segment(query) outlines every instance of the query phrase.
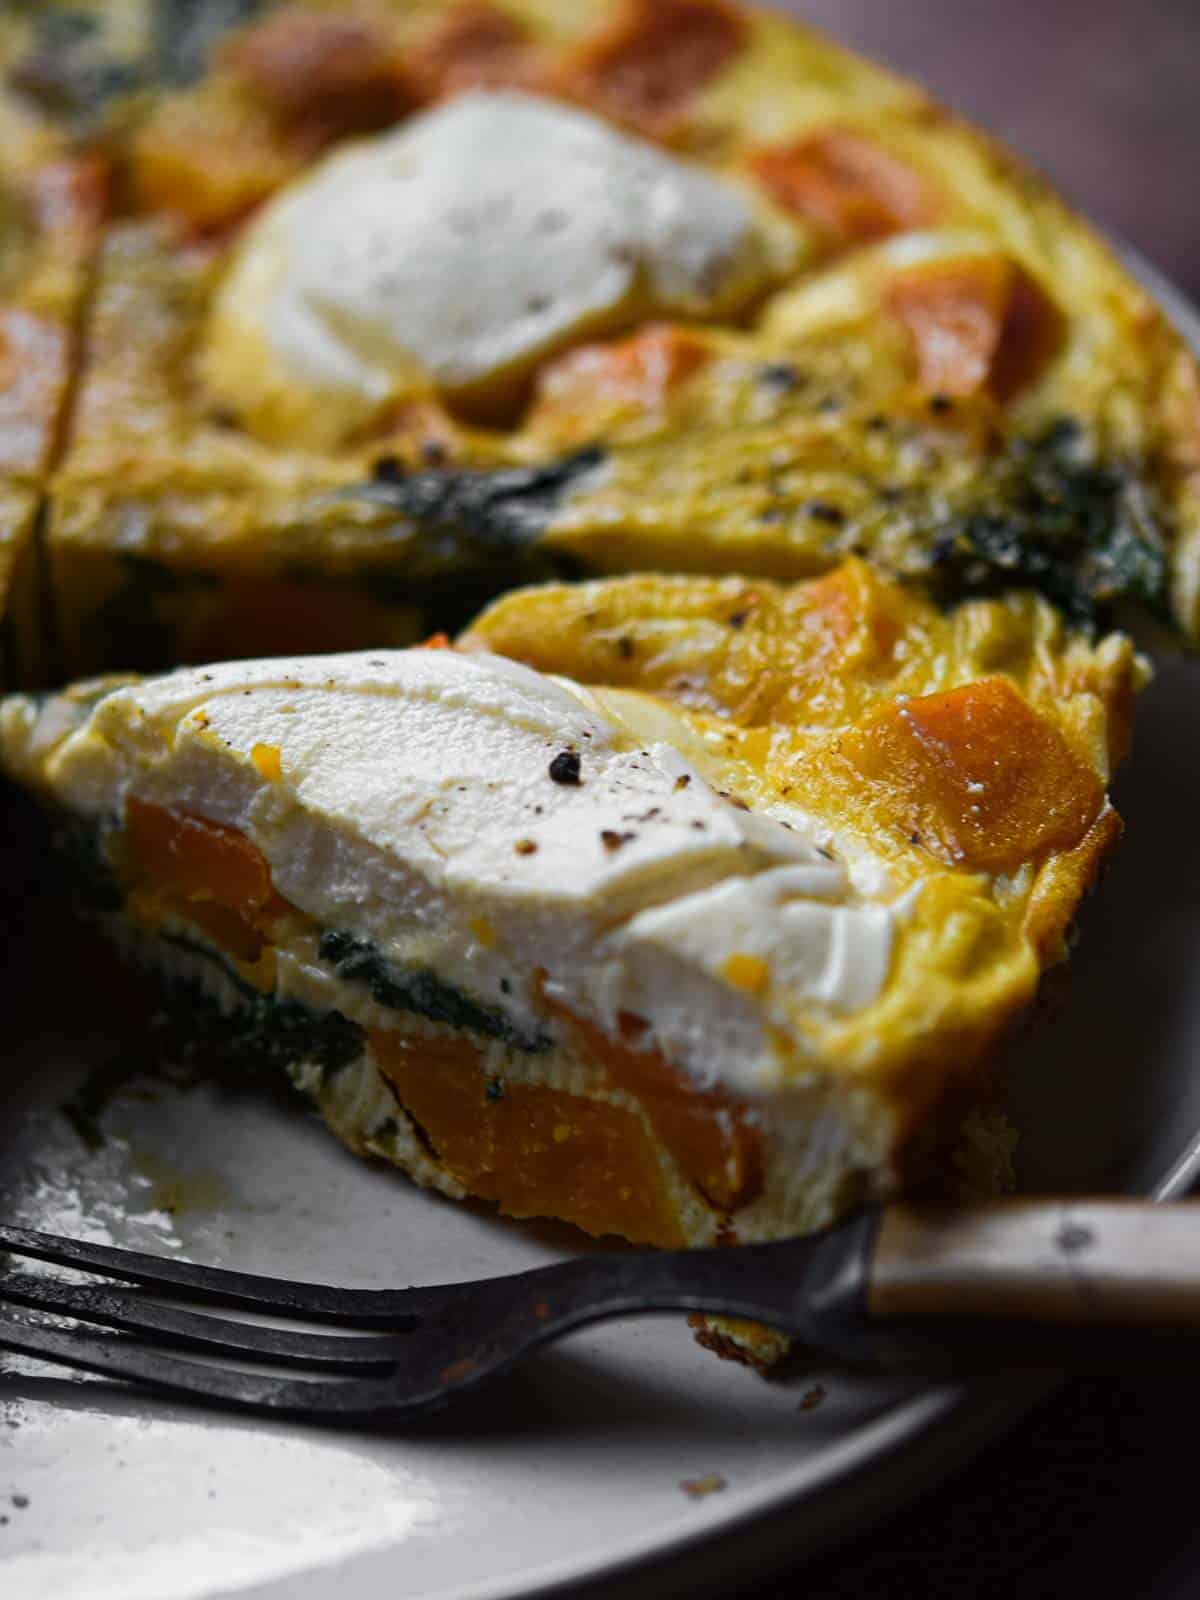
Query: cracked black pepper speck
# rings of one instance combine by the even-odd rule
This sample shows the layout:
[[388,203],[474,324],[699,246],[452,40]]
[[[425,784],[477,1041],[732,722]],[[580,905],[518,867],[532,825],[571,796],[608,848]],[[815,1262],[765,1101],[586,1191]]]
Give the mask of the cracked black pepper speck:
[[549,776],[555,783],[566,786],[578,786],[581,782],[581,764],[579,754],[573,751],[565,750],[555,755],[549,766]]

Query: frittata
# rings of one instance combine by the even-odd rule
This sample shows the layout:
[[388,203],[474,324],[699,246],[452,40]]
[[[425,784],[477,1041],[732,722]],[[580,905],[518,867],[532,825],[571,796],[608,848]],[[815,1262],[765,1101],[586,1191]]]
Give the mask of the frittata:
[[[1121,826],[1105,792],[1143,667],[1123,635],[1089,645],[1036,596],[968,602],[950,616],[854,561],[808,583],[645,576],[531,590],[502,600],[453,646],[232,663],[0,701],[0,764],[54,812],[83,896],[124,945],[167,979],[194,1037],[291,1075],[345,1142],[452,1196],[479,1195],[512,1215],[560,1217],[594,1233],[671,1246],[770,1238],[817,1226],[859,1200],[953,1171],[965,1124],[980,1116],[989,1048],[1031,998]],[[1003,1148],[975,1139],[996,1182]]]
[[[857,554],[947,600],[1023,586],[1043,593],[1076,625],[1104,624],[1129,602],[1194,638],[1200,625],[1199,414],[1196,364],[1142,289],[1043,183],[918,90],[785,19],[715,0],[329,0],[48,3],[16,14],[0,37],[10,96],[115,175],[83,322],[74,401],[55,438],[45,531],[62,665],[73,672],[290,650],[400,644],[467,619],[481,599],[529,579],[658,569],[798,579]],[[19,398],[34,381],[17,350],[8,393]]]

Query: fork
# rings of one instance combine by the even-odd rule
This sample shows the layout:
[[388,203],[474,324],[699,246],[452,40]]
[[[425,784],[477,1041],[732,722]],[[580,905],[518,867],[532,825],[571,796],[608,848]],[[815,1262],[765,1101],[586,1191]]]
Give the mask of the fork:
[[[0,1269],[0,1348],[236,1409],[316,1420],[408,1419],[464,1397],[538,1347],[590,1322],[651,1312],[682,1311],[750,1319],[786,1332],[810,1350],[850,1365],[944,1374],[1027,1365],[1051,1367],[1158,1365],[1177,1357],[1192,1365],[1200,1348],[1200,1202],[1161,1206],[1135,1201],[1021,1201],[942,1210],[896,1205],[872,1208],[808,1237],[728,1248],[586,1256],[516,1274],[471,1282],[394,1290],[351,1289],[244,1274],[0,1224],[0,1252],[82,1270],[95,1282]],[[331,1333],[277,1325],[280,1319],[341,1329]],[[242,1316],[215,1315],[195,1305],[238,1311]]]

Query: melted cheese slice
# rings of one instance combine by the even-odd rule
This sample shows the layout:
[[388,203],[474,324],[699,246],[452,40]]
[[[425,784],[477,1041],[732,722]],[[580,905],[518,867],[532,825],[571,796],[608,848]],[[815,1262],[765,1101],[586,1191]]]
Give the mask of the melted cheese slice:
[[[781,801],[756,796],[753,810],[730,789],[753,770],[668,707],[629,691],[591,691],[488,654],[416,650],[223,665],[182,671],[72,703],[11,700],[0,705],[0,756],[9,769],[35,781],[76,814],[120,818],[127,796],[239,828],[266,857],[276,891],[320,925],[370,939],[397,968],[429,971],[535,1034],[545,1021],[539,987],[615,1035],[624,1011],[647,1020],[652,1041],[699,1082],[761,1092],[806,1059],[805,1016],[855,1013],[877,998],[888,979],[896,927],[906,910],[880,863],[839,857],[817,819]],[[279,951],[280,982],[356,1015],[357,995],[333,994],[311,943]]]
[[281,442],[334,443],[377,418],[389,403],[433,387],[478,410],[506,404],[540,358],[574,341],[613,332],[651,315],[720,316],[731,314],[766,285],[787,249],[747,194],[579,110],[519,93],[477,92],[417,117],[398,130],[336,154],[289,187],[250,225],[215,305],[202,362],[212,394],[263,436]]

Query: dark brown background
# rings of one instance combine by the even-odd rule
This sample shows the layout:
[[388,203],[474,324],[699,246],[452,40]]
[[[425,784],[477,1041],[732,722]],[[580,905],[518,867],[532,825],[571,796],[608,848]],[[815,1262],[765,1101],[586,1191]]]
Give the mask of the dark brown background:
[[[740,1600],[778,1600],[803,1593],[815,1600],[952,1600],[1027,1600],[1081,1594],[1100,1600],[1194,1600],[1200,1598],[1200,1495],[1193,1442],[1200,1429],[1200,1347],[1195,1379],[1075,1380],[948,1484],[832,1555],[752,1587]],[[1200,0],[798,0],[789,7],[855,47],[904,71],[1037,162],[1082,210],[1131,243],[1176,282],[1200,299]]]

